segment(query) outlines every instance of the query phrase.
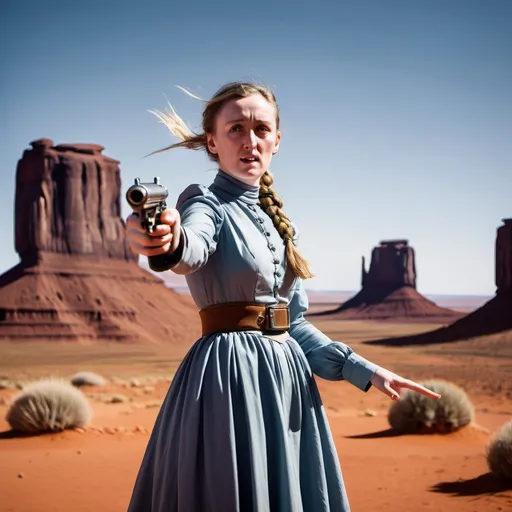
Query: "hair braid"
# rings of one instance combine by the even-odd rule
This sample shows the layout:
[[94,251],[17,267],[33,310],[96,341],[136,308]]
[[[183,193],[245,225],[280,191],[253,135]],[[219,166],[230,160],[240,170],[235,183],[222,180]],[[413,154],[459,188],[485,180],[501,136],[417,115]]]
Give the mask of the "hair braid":
[[259,200],[262,207],[265,212],[272,220],[274,225],[285,243],[286,254],[288,265],[299,278],[306,279],[313,277],[307,261],[301,256],[293,241],[294,232],[290,221],[282,209],[283,203],[272,188],[273,178],[267,170],[263,175],[260,180]]

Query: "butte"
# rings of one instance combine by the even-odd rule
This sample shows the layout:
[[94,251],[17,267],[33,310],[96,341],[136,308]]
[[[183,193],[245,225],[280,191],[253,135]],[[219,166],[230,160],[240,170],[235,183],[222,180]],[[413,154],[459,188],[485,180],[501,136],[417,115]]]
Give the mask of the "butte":
[[447,326],[417,335],[368,341],[371,344],[399,346],[451,342],[459,341],[499,333],[504,333],[501,343],[510,343],[512,332],[512,218],[503,219],[503,225],[497,228],[495,247],[495,277],[496,291],[495,296],[479,308]]
[[419,293],[416,288],[416,277],[415,250],[409,245],[407,240],[387,240],[380,242],[379,246],[373,248],[369,270],[366,272],[364,256],[362,260],[362,288],[357,294],[333,310],[314,313],[308,316],[328,316],[333,319],[346,320],[408,320],[432,323],[449,323],[463,315],[463,313],[440,307]]
[[158,344],[191,344],[201,333],[196,307],[189,297],[166,287],[161,280],[141,268],[137,262],[138,257],[130,250],[125,237],[125,225],[121,217],[121,188],[119,162],[101,154],[104,147],[93,144],[63,144],[55,146],[51,140],[41,139],[31,143],[32,149],[26,150],[17,165],[15,207],[15,247],[21,262],[0,276],[0,339],[19,341],[57,340],[75,342],[116,342]]

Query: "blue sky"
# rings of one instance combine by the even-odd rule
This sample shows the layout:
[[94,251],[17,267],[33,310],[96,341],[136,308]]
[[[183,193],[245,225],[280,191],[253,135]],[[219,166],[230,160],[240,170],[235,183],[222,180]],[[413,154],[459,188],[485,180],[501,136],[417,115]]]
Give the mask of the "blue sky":
[[309,260],[317,277],[308,284],[310,289],[354,290],[359,288],[361,261],[382,238],[407,238],[417,252],[418,288],[423,293],[494,294],[494,237],[503,217],[512,217],[512,1],[436,0],[427,1],[383,0],[292,2],[178,2],[90,1],[82,5],[57,1],[9,1],[0,19],[1,75],[0,202],[6,206],[0,226],[0,273],[19,262],[13,244],[13,206],[16,163],[31,141],[45,136],[57,143],[98,143],[105,147],[104,154],[120,160],[124,189],[138,176],[146,180],[158,175],[169,188],[171,203],[190,182],[210,183],[216,170],[204,154],[179,149],[143,159],[144,155],[175,140],[148,110],[166,108],[166,96],[193,128],[200,125],[201,103],[184,95],[175,85],[186,87],[207,98],[224,82],[252,78],[272,87],[280,104],[283,136],[280,153],[271,167],[287,213],[300,227],[302,252]]

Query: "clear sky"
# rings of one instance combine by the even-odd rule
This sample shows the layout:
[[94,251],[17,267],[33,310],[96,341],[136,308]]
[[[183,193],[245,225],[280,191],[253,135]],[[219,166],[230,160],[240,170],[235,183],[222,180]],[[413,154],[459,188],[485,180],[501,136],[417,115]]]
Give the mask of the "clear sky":
[[11,0],[3,3],[0,23],[1,73],[0,202],[4,206],[0,231],[0,273],[19,262],[13,247],[13,212],[16,163],[31,141],[45,136],[56,143],[97,143],[106,147],[103,153],[120,161],[124,190],[138,176],[147,181],[158,175],[168,187],[172,204],[189,182],[210,183],[216,170],[204,154],[180,149],[142,159],[145,154],[176,141],[148,110],[166,108],[166,97],[194,128],[200,127],[201,103],[184,95],[175,85],[185,86],[205,98],[227,81],[253,78],[273,88],[280,104],[283,137],[280,151],[271,169],[286,212],[300,227],[302,252],[310,261],[317,278],[308,283],[310,289],[356,290],[360,283],[361,258],[384,238],[407,238],[416,250],[419,292],[455,294],[494,294],[494,240],[502,218],[512,216],[512,2],[507,0],[370,0],[290,2],[118,1],[87,2]]

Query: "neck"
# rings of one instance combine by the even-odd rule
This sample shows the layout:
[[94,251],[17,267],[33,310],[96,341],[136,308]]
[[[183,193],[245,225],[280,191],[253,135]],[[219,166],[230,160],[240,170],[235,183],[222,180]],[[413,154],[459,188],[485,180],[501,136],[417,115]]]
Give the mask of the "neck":
[[230,173],[226,171],[219,167],[219,172],[229,179],[237,183],[241,186],[248,189],[255,189],[259,188],[260,184],[261,177],[255,178],[253,179],[249,177],[247,179],[243,179],[239,177],[234,176]]

